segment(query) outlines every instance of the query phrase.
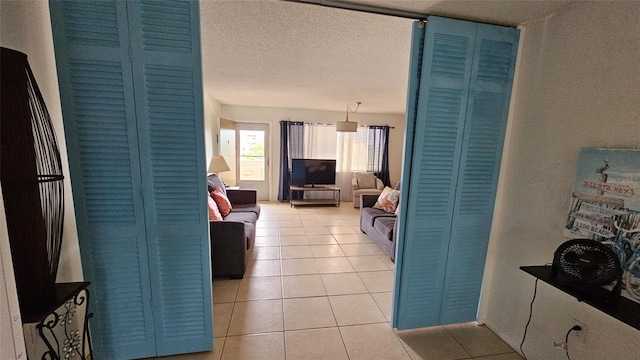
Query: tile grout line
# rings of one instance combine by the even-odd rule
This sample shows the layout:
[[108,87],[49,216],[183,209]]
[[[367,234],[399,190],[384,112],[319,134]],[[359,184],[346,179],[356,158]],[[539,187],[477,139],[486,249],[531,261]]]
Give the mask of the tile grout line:
[[[220,354],[220,359],[222,359],[224,354],[225,347],[227,346],[227,341],[229,329],[231,327],[231,323],[236,304],[237,297],[239,290],[240,285],[240,281],[238,281],[238,285],[235,292],[233,304],[231,309],[231,313],[229,317],[229,323],[226,327],[223,345]],[[215,336],[214,338],[214,343],[215,341]]]
[[469,356],[470,358],[474,358],[473,357],[461,342],[454,336],[452,332],[443,325],[441,325],[444,330],[452,337]]
[[[284,355],[286,360],[286,330],[284,321],[284,302],[285,298],[284,291],[284,276],[285,276],[283,267],[284,267],[282,255],[282,247],[290,245],[283,245],[281,239],[281,229],[279,226],[277,232],[278,242],[277,246],[280,253],[279,259],[280,271],[280,275],[279,273],[281,287],[280,291],[280,295],[282,300],[283,324]],[[317,273],[313,274],[292,274],[292,276],[317,275],[316,274],[320,276],[321,281],[325,294],[318,297],[325,297],[329,303],[332,311],[333,319],[335,323],[337,328],[340,329],[340,327],[337,323],[337,321],[334,310],[329,299],[329,295],[327,292],[325,281],[322,277],[323,273],[320,272],[320,269],[315,256],[310,257],[304,257],[304,259],[313,258],[316,266]],[[354,273],[358,274],[358,278],[364,283],[359,275],[359,273],[345,254],[345,256],[349,262],[352,266],[354,271],[346,272],[349,273]],[[335,237],[336,234],[326,234],[331,236],[341,250],[343,250],[342,245],[344,244],[340,244]],[[341,332],[339,332],[342,340],[343,347],[347,354],[347,357],[350,358]],[[236,291],[236,295],[234,301],[234,310],[236,304],[238,302],[239,285]],[[372,294],[368,287],[365,284],[365,288],[369,296],[373,298]],[[375,322],[369,324],[375,324],[380,323],[389,324],[387,320],[384,322]],[[262,334],[266,333],[257,333],[255,334],[250,334],[236,335],[238,336],[251,335]],[[295,329],[298,330],[307,330],[318,329],[316,328],[307,328],[303,329]],[[317,297],[319,296],[306,296],[298,298],[310,298]],[[307,239],[307,246],[312,246],[308,241],[308,235],[304,235]],[[375,299],[373,299],[376,304],[377,308],[382,312],[379,305],[375,301]],[[347,326],[366,325],[370,323],[365,324],[344,325]],[[328,274],[341,274],[342,272],[337,273],[325,273]],[[375,251],[373,255],[380,257]],[[254,257],[252,256],[254,261],[259,260]],[[365,244],[370,248],[370,244],[364,243]],[[257,299],[254,301],[263,300],[265,299]],[[335,256],[331,256],[328,258],[335,258]],[[255,252],[255,248],[251,253]],[[248,302],[252,300],[247,299]],[[327,328],[334,328],[332,326]],[[289,246],[295,246],[294,244]],[[291,259],[297,259],[296,257]],[[269,236],[274,236],[272,235],[266,235]],[[287,214],[288,216],[292,214]],[[358,242],[357,244],[362,244]],[[385,262],[385,266],[387,266]],[[223,350],[224,352],[224,345]],[[225,343],[226,346],[226,340]]]
[[[335,311],[331,303],[326,286],[325,282],[320,271],[318,264],[314,257],[314,261],[318,270],[319,276],[324,290],[325,296],[331,310],[334,322],[338,330],[344,351],[348,359],[350,359],[349,353],[348,351],[343,337],[338,326],[338,322],[335,313]],[[330,234],[336,241],[334,234]],[[285,352],[285,360],[286,360],[286,350]],[[340,247],[341,251],[344,250]],[[307,242],[308,244],[308,237]]]
[[278,239],[280,258],[281,258],[280,265],[281,292],[282,298],[282,313],[283,345],[283,356],[285,360],[286,360],[287,356],[287,349],[286,344],[287,346],[286,333],[285,310],[284,287],[284,268],[282,246],[282,242],[280,238],[280,220],[278,220],[278,231],[279,235]]

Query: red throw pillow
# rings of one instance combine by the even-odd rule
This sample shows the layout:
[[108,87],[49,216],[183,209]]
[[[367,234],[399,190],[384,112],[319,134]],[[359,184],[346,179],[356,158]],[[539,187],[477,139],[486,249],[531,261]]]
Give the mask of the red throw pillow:
[[215,201],[219,209],[222,216],[227,216],[230,212],[232,208],[232,206],[228,198],[223,192],[221,188],[217,187],[212,193],[211,191],[211,195]]
[[214,199],[210,196],[208,199],[208,204],[209,220],[222,220],[222,216]]

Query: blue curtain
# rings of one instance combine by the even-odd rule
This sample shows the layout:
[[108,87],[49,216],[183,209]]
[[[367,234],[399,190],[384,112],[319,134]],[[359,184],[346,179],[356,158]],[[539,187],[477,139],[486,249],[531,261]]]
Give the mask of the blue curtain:
[[372,172],[382,181],[385,186],[391,186],[390,182],[388,153],[388,140],[390,127],[385,125],[386,126],[369,126],[368,129],[369,132],[368,137],[368,152],[367,171]]
[[293,122],[284,120],[280,122],[280,163],[278,199],[280,201],[289,201],[289,189],[291,177],[291,159],[296,158],[302,158],[304,146],[303,141],[304,137],[303,122]]

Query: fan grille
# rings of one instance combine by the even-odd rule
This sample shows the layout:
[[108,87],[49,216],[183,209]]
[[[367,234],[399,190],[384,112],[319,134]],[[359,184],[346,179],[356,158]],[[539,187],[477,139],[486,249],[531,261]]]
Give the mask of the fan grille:
[[574,282],[585,285],[602,286],[610,283],[618,279],[622,270],[619,260],[614,252],[607,246],[596,241],[587,239],[575,239],[563,243],[556,251],[554,255],[554,264],[564,277]]

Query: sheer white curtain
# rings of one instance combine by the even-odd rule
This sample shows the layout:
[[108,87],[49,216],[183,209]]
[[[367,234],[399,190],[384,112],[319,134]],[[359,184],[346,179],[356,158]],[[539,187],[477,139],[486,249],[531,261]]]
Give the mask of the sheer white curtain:
[[322,159],[336,159],[336,126],[332,124],[315,124],[305,123],[304,130],[304,154],[305,158]]
[[366,172],[367,167],[368,141],[368,132],[366,127],[359,127],[355,133],[341,132],[337,133],[337,179],[336,177],[337,186],[341,188],[341,199],[347,201],[352,201],[352,178],[354,172]]
[[[359,127],[355,133],[337,132],[334,124],[319,124],[305,123],[304,130],[304,158],[327,159],[336,159],[336,184],[341,190],[341,200],[346,201],[352,201],[352,178],[354,172],[366,172],[368,160],[368,127]],[[307,192],[304,197],[311,198],[326,198],[332,196],[328,193],[320,192],[315,193],[311,192]]]
[[366,171],[368,158],[368,144],[367,139],[368,133],[366,127],[359,127],[356,133],[340,132],[337,133],[337,171],[342,172],[361,172]]
[[[332,124],[309,123],[305,123],[304,130],[304,158],[323,159],[336,159],[336,126]],[[326,192],[305,192],[305,197],[309,199],[323,199],[332,197],[332,193]],[[343,188],[338,184],[342,191]]]

